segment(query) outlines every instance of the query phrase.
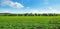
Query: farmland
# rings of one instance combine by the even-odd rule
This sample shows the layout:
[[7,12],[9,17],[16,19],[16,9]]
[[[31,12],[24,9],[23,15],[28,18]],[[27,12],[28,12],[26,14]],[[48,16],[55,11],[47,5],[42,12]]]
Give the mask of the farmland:
[[60,29],[60,16],[0,16],[0,29]]

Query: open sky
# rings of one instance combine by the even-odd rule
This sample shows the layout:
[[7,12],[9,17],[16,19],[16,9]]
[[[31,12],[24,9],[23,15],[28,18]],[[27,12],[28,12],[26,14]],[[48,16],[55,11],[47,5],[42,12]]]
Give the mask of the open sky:
[[0,13],[60,13],[60,0],[0,0]]

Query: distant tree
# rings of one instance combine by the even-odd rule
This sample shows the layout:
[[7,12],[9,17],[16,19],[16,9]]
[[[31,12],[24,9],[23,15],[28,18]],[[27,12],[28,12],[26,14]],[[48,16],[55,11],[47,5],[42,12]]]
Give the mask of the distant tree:
[[37,13],[35,13],[34,16],[37,16]]
[[28,16],[34,16],[34,14],[30,13],[29,12]]
[[42,16],[48,16],[48,14],[42,14]]
[[36,14],[39,16],[41,16],[41,14]]
[[28,13],[25,13],[24,16],[28,16]]

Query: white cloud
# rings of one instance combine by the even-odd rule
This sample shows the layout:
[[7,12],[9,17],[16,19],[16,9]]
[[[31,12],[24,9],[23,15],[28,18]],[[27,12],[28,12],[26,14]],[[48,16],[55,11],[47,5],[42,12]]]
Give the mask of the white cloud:
[[35,9],[30,10],[28,13],[34,13],[32,14],[37,13],[42,13],[42,11]]
[[51,9],[51,11],[49,12],[54,13],[58,13],[60,12],[56,9]]
[[12,0],[2,0],[1,4],[4,6],[9,6],[15,8],[23,8],[24,7],[21,3],[10,1]]
[[36,10],[32,10],[31,13],[40,13],[40,11]]
[[48,9],[54,9],[52,7],[48,7]]
[[52,7],[48,7],[49,11],[50,9],[49,13],[59,13],[59,10],[56,8]]

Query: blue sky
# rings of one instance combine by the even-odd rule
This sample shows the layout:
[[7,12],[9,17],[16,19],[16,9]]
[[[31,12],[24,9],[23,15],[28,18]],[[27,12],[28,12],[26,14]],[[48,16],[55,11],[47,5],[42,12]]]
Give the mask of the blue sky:
[[0,13],[60,13],[59,10],[60,12],[60,0],[0,0]]

